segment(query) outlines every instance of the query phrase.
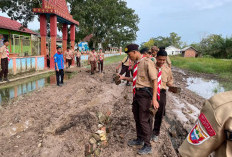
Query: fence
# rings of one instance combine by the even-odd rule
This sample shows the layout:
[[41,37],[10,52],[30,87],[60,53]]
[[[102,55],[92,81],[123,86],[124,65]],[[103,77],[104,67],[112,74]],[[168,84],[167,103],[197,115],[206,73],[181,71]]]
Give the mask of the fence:
[[44,70],[45,66],[43,65],[45,64],[44,61],[44,56],[34,56],[32,57],[14,57],[10,59],[9,66],[8,65],[9,69],[9,73],[14,75],[20,73],[31,71],[42,70]]

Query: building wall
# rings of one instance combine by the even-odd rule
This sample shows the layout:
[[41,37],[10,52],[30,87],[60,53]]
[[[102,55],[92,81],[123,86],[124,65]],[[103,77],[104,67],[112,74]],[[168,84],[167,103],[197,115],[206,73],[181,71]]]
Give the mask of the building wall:
[[180,49],[177,48],[172,46],[170,46],[165,49],[169,56],[170,55],[177,55],[181,53]]
[[185,51],[184,56],[185,57],[196,57],[196,51],[193,49],[189,49]]
[[[18,55],[20,56],[24,56],[24,53],[27,52],[29,56],[30,55],[32,54],[31,43],[31,34],[20,32],[10,30],[2,29],[0,27],[0,34],[1,34],[7,37],[9,41],[10,45],[9,46],[10,53],[20,54]],[[0,38],[0,47],[2,42]]]

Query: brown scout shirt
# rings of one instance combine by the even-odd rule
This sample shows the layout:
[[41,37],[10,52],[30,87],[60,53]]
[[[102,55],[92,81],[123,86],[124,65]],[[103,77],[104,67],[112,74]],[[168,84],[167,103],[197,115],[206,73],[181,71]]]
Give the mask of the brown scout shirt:
[[9,52],[8,48],[4,45],[0,48],[1,58],[7,58],[7,49]]
[[96,52],[92,53],[94,52],[90,52],[88,58],[89,61],[96,61],[97,59],[97,53]]
[[74,53],[76,57],[80,58],[81,56],[81,52],[79,51],[75,51]]
[[226,139],[225,130],[232,132],[232,91],[228,91],[230,92],[221,93],[214,96],[205,102],[198,120],[198,124],[200,124],[203,131],[199,131],[202,132],[200,133],[205,132],[203,139],[198,139],[199,142],[197,144],[193,144],[191,139],[193,138],[196,133],[189,136],[190,135],[192,131],[190,133],[179,149],[180,154],[184,157],[206,157],[214,151],[215,151],[215,157],[232,157],[232,141],[230,141]]
[[143,58],[138,65],[137,76],[136,84],[136,88],[140,88],[149,87],[153,88],[153,81],[157,79],[157,71],[155,67],[153,62],[148,58]]
[[98,59],[99,61],[101,56],[101,60],[104,60],[104,53],[99,53],[98,55]]
[[73,55],[73,51],[71,50],[67,51],[65,53],[65,58],[68,59],[72,59],[74,54]]
[[[128,66],[130,66],[131,63],[131,67],[133,63],[132,62],[128,56],[127,56],[123,58],[125,59],[122,60],[123,65]],[[128,59],[127,60],[127,58],[128,58]]]
[[[168,87],[173,86],[173,77],[171,69],[167,66],[163,65],[161,68],[162,73],[161,76],[161,89],[165,89],[165,90],[167,89],[167,85]],[[158,70],[157,71],[158,73]]]

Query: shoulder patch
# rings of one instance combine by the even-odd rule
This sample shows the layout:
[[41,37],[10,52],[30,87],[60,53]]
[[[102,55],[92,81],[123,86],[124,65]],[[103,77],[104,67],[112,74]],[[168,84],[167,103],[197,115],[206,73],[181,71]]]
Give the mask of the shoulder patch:
[[201,125],[199,119],[196,124],[188,135],[187,138],[187,140],[190,144],[195,145],[199,145],[203,143],[209,139],[210,137],[203,129]]
[[211,125],[203,113],[201,113],[199,117],[199,119],[204,127],[205,127],[206,130],[210,136],[215,136],[216,134],[216,133]]

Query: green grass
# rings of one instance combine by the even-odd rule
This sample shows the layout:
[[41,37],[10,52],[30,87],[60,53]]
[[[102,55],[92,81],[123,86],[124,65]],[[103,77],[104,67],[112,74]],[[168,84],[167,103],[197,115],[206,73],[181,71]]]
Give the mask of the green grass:
[[178,56],[170,56],[172,63],[172,65],[180,68],[185,69],[192,71],[198,72],[199,73],[214,74],[218,76],[220,78],[227,80],[221,83],[227,88],[227,90],[232,89],[232,60],[227,60],[211,58],[186,58]]
[[[109,65],[110,64],[117,63],[123,60],[123,58],[127,55],[125,54],[122,55],[109,57],[105,58],[104,65]],[[85,61],[81,63],[87,68],[90,68],[90,64],[89,66],[87,61]]]
[[123,55],[117,56],[109,57],[105,59],[105,64],[110,64],[119,62],[123,60],[123,58],[127,55],[125,54]]

